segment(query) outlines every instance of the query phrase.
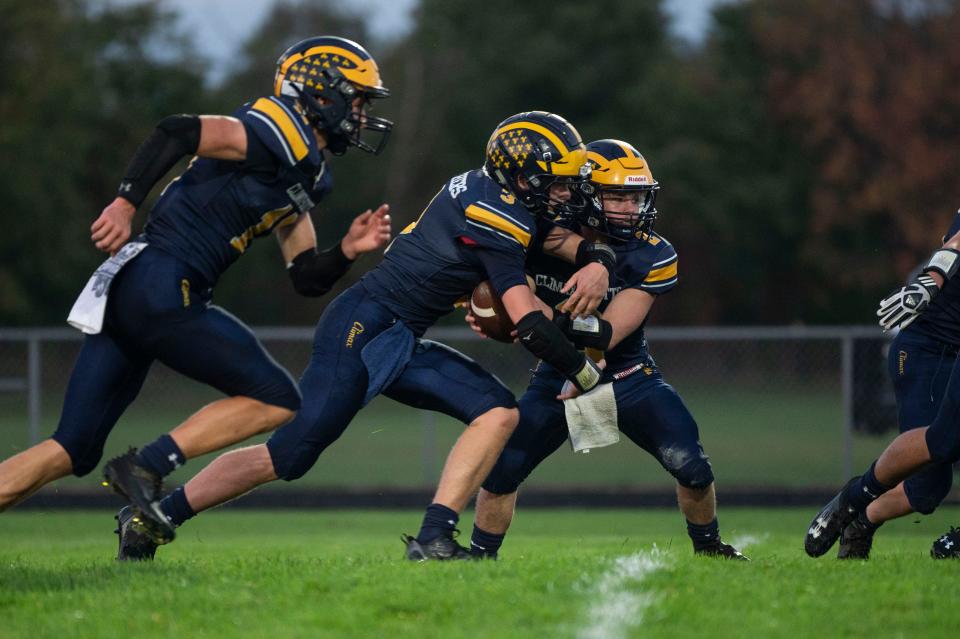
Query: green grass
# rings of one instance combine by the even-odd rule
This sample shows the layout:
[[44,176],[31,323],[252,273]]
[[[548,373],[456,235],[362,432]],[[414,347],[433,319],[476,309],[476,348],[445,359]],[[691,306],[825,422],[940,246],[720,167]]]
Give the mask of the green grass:
[[[680,515],[670,511],[520,511],[498,563],[410,564],[402,560],[398,532],[415,530],[418,512],[212,512],[184,526],[176,543],[161,549],[155,563],[122,565],[111,560],[115,549],[110,513],[14,512],[0,516],[0,637],[29,639],[122,636],[143,639],[154,637],[342,637],[347,638],[602,637],[954,637],[960,614],[953,602],[960,562],[935,562],[926,555],[932,540],[960,517],[955,507],[914,523],[914,517],[890,523],[879,532],[873,559],[865,563],[840,563],[829,558],[812,560],[802,554],[802,536],[812,510],[729,509],[720,515],[725,539],[755,539],[746,550],[754,561],[745,564],[692,557]],[[647,574],[623,570],[621,563],[654,558],[661,565]],[[469,531],[469,514],[461,526]]]
[[[844,479],[841,463],[842,437],[840,426],[842,419],[839,392],[814,386],[798,389],[739,387],[735,394],[719,387],[678,385],[700,427],[702,443],[711,457],[722,492],[723,486],[772,486],[795,487],[836,484]],[[343,436],[322,457],[314,469],[298,482],[297,486],[406,487],[434,485],[449,449],[463,428],[462,424],[445,416],[412,409],[380,397],[359,414]],[[572,485],[590,488],[606,486],[671,488],[672,480],[653,459],[624,437],[619,445],[575,456],[566,445],[539,467],[527,483],[533,487]],[[158,401],[155,395],[145,394],[142,402],[136,402],[116,427],[107,443],[106,457],[120,453],[130,445],[142,445],[165,433],[195,410],[218,396],[195,385],[189,392],[171,394],[169,403]],[[27,445],[23,398],[0,395],[0,459],[11,455]],[[893,436],[889,434],[881,437],[854,437],[855,469],[866,468]],[[44,405],[44,435],[54,431],[61,399],[51,397]],[[184,482],[212,457],[193,461],[171,477],[173,482]],[[59,486],[96,488],[99,474],[85,478],[63,480]]]

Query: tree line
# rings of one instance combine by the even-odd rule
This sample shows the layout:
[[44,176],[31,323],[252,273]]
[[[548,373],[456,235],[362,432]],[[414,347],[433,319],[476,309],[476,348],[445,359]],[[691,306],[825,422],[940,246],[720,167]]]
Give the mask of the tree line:
[[[335,242],[354,214],[387,200],[398,230],[415,218],[447,177],[480,165],[487,136],[501,119],[519,111],[543,108],[572,120],[586,140],[608,137],[627,139],[644,153],[661,185],[658,230],[678,248],[682,284],[653,311],[658,324],[870,323],[876,302],[934,248],[960,205],[960,37],[960,5],[948,0],[747,0],[715,7],[704,42],[695,45],[673,38],[661,0],[618,2],[421,0],[409,35],[386,44],[372,39],[362,20],[331,1],[280,0],[242,48],[224,81],[211,87],[204,62],[163,4],[112,5],[92,0],[0,1],[0,208],[5,230],[0,237],[0,323],[7,325],[60,325],[89,273],[103,257],[89,243],[89,226],[112,196],[128,159],[160,118],[175,112],[226,113],[270,91],[275,59],[289,44],[309,35],[331,33],[359,40],[375,55],[392,96],[376,109],[397,124],[386,153],[374,158],[355,151],[332,161],[336,188],[315,219],[322,244]],[[311,324],[329,299],[303,300],[287,286],[279,251],[263,239],[223,277],[215,300],[253,324]],[[377,260],[366,256],[340,286],[348,285]],[[134,222],[142,228],[150,201]]]

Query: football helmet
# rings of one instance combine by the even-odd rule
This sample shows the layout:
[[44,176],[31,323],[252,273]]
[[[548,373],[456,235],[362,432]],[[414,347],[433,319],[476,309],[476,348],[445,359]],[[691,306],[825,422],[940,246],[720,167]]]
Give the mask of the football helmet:
[[[590,171],[583,142],[577,130],[561,116],[541,111],[531,111],[514,115],[499,124],[490,137],[486,147],[484,169],[487,174],[535,213],[553,219],[569,217],[577,211],[585,208],[587,203],[580,186],[589,179]],[[550,186],[559,183],[570,184],[571,198],[564,202],[550,201]],[[522,176],[526,184],[519,183]]]
[[[605,139],[592,142],[586,146],[588,160],[591,167],[590,185],[587,189],[590,203],[577,218],[579,222],[613,239],[628,240],[637,235],[650,232],[657,217],[655,202],[660,187],[643,156],[632,145],[619,140]],[[625,206],[615,210],[608,208],[614,198],[631,201],[628,211]]]
[[[278,58],[274,84],[274,95],[295,98],[313,127],[323,131],[327,138],[329,150],[337,155],[343,154],[349,146],[355,146],[366,152],[379,154],[385,146],[393,126],[390,120],[369,115],[370,101],[388,97],[391,93],[382,84],[377,64],[367,51],[359,44],[344,38],[332,36],[320,36],[306,39],[291,46]],[[355,110],[354,105],[359,98],[361,107]]]

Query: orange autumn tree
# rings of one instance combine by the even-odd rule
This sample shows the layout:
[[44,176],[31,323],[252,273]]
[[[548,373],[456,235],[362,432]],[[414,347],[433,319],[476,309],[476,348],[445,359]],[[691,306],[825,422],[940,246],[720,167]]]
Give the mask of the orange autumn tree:
[[933,249],[960,204],[960,14],[957,2],[911,2],[856,0],[804,0],[789,3],[764,0],[755,3],[752,30],[767,60],[767,97],[775,117],[792,130],[813,163],[815,176],[810,195],[811,212],[807,236],[801,250],[801,261],[814,277],[857,300],[896,285]]

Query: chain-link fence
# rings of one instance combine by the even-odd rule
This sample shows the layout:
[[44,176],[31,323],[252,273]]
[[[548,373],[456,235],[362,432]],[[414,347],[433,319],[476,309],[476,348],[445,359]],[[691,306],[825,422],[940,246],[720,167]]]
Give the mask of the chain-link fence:
[[[885,371],[886,341],[875,327],[754,327],[746,328],[653,328],[647,331],[652,353],[665,377],[682,395],[700,425],[702,439],[721,486],[766,489],[832,486],[869,462],[890,440],[896,419],[891,386]],[[419,487],[435,484],[445,456],[463,426],[447,417],[409,408],[380,397],[360,413],[345,434],[298,485],[367,489],[380,486]],[[10,329],[0,332],[0,428],[4,458],[49,435],[56,428],[61,402],[82,338],[69,329]],[[673,480],[647,455],[625,439],[620,444],[581,455],[562,448],[533,474],[528,485],[544,487],[615,488],[657,488],[670,486]],[[219,394],[156,363],[139,398],[122,418],[108,441],[107,456],[154,439],[204,404],[218,398]],[[467,328],[438,328],[428,335],[474,357],[520,395],[535,361],[521,347],[477,339]],[[255,329],[271,353],[296,376],[309,359],[312,327]],[[200,467],[203,460],[192,462],[173,479],[183,481]],[[61,481],[65,486],[95,486],[96,477]]]

